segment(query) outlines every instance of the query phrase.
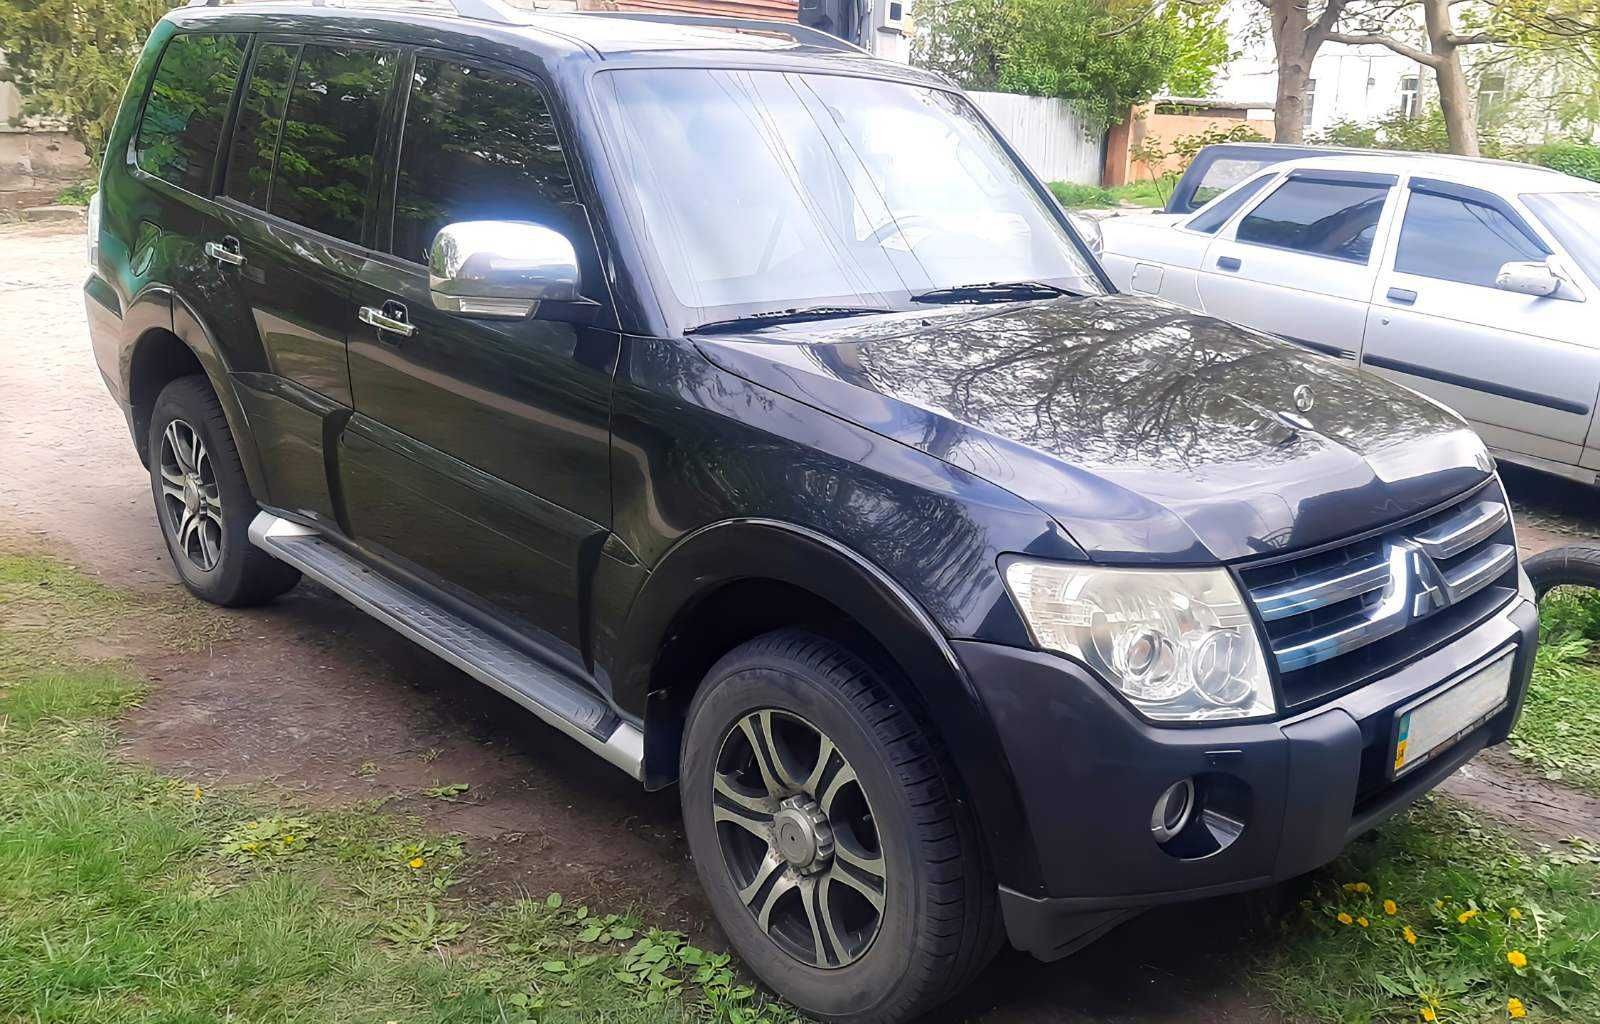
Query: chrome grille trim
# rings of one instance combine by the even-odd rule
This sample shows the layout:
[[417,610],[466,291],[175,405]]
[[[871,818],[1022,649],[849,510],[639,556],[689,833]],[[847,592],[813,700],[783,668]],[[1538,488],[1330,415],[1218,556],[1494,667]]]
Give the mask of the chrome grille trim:
[[1417,534],[1411,539],[1423,550],[1435,559],[1450,559],[1488,538],[1507,522],[1508,514],[1505,505],[1488,499],[1462,506],[1454,515],[1426,531]]
[[1285,583],[1264,587],[1251,592],[1258,611],[1264,620],[1272,621],[1324,607],[1384,588],[1390,579],[1390,570],[1386,562],[1377,554],[1352,563],[1308,575]]

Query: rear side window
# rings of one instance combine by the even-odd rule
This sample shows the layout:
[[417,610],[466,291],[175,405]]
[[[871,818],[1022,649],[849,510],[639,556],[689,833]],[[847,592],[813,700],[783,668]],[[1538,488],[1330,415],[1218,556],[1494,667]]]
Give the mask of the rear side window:
[[1400,235],[1395,261],[1396,272],[1492,288],[1501,265],[1509,261],[1542,261],[1549,252],[1502,211],[1490,205],[1424,191],[1411,192]]
[[1239,224],[1236,234],[1238,240],[1362,263],[1369,260],[1376,228],[1388,191],[1387,185],[1291,178],[1253,209]]
[[241,102],[226,172],[225,194],[263,211],[267,208],[273,163],[286,103],[300,48],[297,44],[264,43],[257,46],[249,83]]
[[1209,202],[1260,169],[1274,162],[1270,159],[1221,158],[1211,163],[1204,171],[1190,201],[1191,208],[1197,208]]
[[396,62],[396,52],[388,49],[307,44],[303,48],[283,120],[268,207],[270,213],[346,241],[360,242],[371,190],[377,137]]
[[232,95],[241,70],[246,37],[242,35],[208,35],[182,34],[174,36],[163,51],[134,143],[136,166],[145,172],[200,195],[209,195],[210,178]]
[[469,220],[525,220],[559,226],[556,208],[574,202],[573,185],[549,109],[540,91],[532,83],[498,71],[432,58],[417,58],[402,136],[391,251],[406,259],[424,263],[437,230],[450,223]]
[[1272,179],[1272,175],[1264,174],[1246,184],[1230,195],[1212,204],[1193,218],[1187,226],[1192,230],[1212,235]]

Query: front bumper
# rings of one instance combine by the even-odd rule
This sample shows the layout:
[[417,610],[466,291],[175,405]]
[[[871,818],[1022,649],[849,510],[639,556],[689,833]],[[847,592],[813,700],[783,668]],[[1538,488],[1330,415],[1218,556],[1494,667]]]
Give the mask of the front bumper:
[[[1332,861],[1349,841],[1413,802],[1486,747],[1505,740],[1521,708],[1537,641],[1537,613],[1524,578],[1521,593],[1469,631],[1384,678],[1302,713],[1272,722],[1160,728],[1143,721],[1080,665],[1059,656],[971,641],[956,643],[958,655],[989,707],[1003,747],[1008,752],[1041,867],[1041,890],[1027,893],[1001,886],[1001,903],[1011,943],[1045,960],[1064,956],[1146,907],[1258,888],[1305,873]],[[1413,772],[1390,781],[1387,770],[1396,709],[1510,650],[1515,651],[1508,706]],[[1211,780],[1243,822],[1243,830],[1224,848],[1202,856],[1178,857],[1159,846],[1151,833],[1151,809],[1166,787],[1188,776]]]

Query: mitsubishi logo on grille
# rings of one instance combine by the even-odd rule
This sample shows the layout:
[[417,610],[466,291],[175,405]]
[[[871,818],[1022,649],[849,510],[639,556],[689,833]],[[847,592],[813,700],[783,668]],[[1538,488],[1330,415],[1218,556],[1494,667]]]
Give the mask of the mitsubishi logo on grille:
[[1411,575],[1417,585],[1410,614],[1414,618],[1420,618],[1449,606],[1457,600],[1454,593],[1434,559],[1426,552],[1408,541],[1394,542],[1409,549]]

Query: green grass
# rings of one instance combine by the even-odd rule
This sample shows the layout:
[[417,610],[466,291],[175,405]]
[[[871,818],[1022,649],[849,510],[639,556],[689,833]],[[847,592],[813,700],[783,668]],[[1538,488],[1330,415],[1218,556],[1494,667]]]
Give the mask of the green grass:
[[97,190],[98,184],[95,180],[88,180],[71,185],[62,190],[56,197],[55,202],[60,205],[87,206]]
[[[1444,1022],[1506,1021],[1510,999],[1520,1000],[1529,1020],[1600,1021],[1596,976],[1600,971],[1599,849],[1580,844],[1558,853],[1523,854],[1509,831],[1490,826],[1466,808],[1443,799],[1430,800],[1353,845],[1339,861],[1319,874],[1297,913],[1281,923],[1283,933],[1264,978],[1288,1019],[1348,1022],[1425,1020],[1425,1009]],[[1507,959],[1514,951],[1527,959],[1520,969]]]
[[[734,974],[729,956],[696,949],[675,933],[653,931],[629,915],[565,903],[557,894],[490,905],[454,895],[473,858],[457,838],[426,833],[418,822],[367,805],[323,811],[293,806],[252,791],[209,792],[118,758],[115,719],[144,694],[144,682],[123,664],[70,663],[69,644],[52,644],[50,626],[138,611],[143,605],[44,559],[0,558],[0,643],[18,655],[0,663],[0,1020],[35,1022],[278,1022],[383,1023],[564,1021],[639,1024],[673,1021],[788,1021],[792,1012],[764,1001]],[[34,651],[12,631],[20,621],[42,650]]]
[[1157,208],[1165,205],[1167,190],[1148,180],[1143,180],[1113,188],[1064,182],[1051,182],[1049,187],[1061,204],[1070,209],[1112,208],[1127,203],[1145,207]]
[[1541,645],[1523,711],[1511,740],[1511,751],[1546,777],[1600,794],[1600,593],[1562,590],[1547,596],[1541,604]]

